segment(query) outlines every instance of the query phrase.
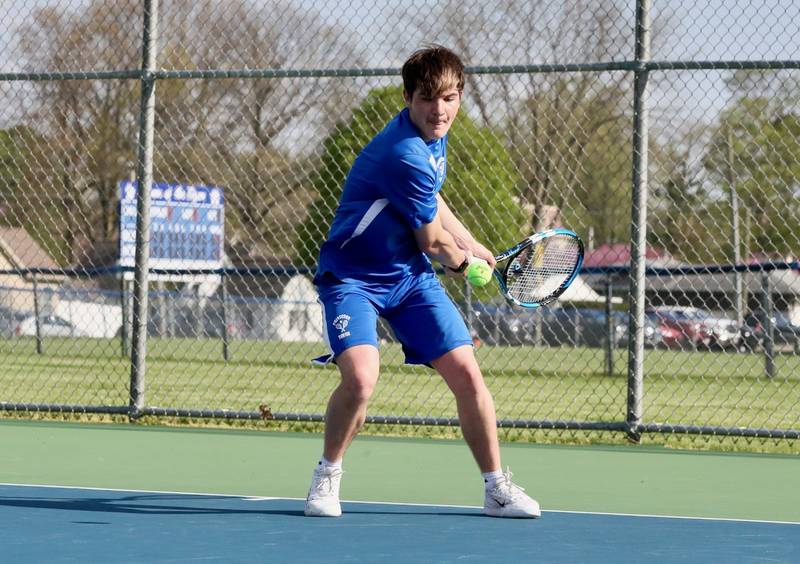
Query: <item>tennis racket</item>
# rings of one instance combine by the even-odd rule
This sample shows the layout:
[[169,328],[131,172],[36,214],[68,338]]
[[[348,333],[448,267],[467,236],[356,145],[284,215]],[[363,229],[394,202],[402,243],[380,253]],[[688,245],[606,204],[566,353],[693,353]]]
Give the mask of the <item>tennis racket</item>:
[[555,300],[566,290],[576,277],[583,262],[584,248],[582,240],[573,232],[567,229],[557,228],[532,235],[495,257],[498,264],[494,270],[494,275],[507,301],[514,305],[526,308],[536,308]]

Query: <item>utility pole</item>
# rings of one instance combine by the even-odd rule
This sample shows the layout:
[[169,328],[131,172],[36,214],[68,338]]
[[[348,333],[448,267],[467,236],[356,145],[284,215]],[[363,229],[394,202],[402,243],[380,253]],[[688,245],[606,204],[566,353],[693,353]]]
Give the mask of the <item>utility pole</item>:
[[[726,158],[726,173],[730,202],[731,214],[732,236],[733,260],[736,265],[741,264],[741,250],[739,220],[739,200],[736,188],[736,181],[734,169],[734,156],[733,145],[734,139],[732,130],[730,126],[726,124],[726,143],[727,147]],[[743,275],[741,271],[734,271],[735,294],[734,305],[736,312],[737,325],[741,326],[744,321]]]

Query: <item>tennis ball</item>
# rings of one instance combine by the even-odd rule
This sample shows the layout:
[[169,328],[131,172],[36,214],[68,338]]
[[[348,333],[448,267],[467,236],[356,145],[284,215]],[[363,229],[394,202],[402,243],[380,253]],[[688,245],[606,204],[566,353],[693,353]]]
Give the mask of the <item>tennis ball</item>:
[[468,280],[473,286],[480,287],[486,285],[491,280],[492,270],[488,263],[485,260],[473,257],[473,258],[467,269],[466,274]]

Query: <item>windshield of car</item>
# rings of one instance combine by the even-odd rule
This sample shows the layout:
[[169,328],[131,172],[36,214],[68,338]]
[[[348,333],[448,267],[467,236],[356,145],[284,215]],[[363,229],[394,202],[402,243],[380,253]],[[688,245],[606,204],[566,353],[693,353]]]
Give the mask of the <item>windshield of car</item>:
[[695,310],[690,312],[690,315],[695,319],[700,320],[709,319],[715,316],[710,312],[703,310]]
[[787,315],[782,312],[776,312],[773,318],[774,322],[778,325],[787,326],[789,325],[798,326],[792,322]]

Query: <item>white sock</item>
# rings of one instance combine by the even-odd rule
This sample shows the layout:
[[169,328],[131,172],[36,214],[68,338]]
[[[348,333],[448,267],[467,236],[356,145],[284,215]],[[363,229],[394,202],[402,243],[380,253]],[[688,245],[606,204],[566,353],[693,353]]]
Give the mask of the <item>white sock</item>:
[[328,460],[323,456],[322,456],[318,464],[324,467],[337,468],[341,469],[342,465],[342,461],[341,460],[337,462],[332,462]]
[[501,469],[493,471],[482,473],[484,479],[486,490],[492,489],[496,486],[497,482],[503,479],[503,473]]

